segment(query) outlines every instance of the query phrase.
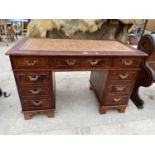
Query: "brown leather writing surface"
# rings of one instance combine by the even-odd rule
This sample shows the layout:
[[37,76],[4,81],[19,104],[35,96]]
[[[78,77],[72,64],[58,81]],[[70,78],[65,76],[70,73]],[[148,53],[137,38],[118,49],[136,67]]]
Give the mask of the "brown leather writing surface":
[[142,56],[146,56],[146,54],[141,52],[136,49],[132,48],[117,41],[97,40],[82,40],[62,39],[51,39],[31,38],[24,38],[15,46],[11,49],[9,50],[7,54],[12,55],[42,55],[47,56],[51,55],[51,56],[55,55],[60,56],[66,56],[70,55],[85,56],[93,55],[100,56],[115,56],[113,55],[122,56],[130,56],[132,55],[137,56],[141,55]]

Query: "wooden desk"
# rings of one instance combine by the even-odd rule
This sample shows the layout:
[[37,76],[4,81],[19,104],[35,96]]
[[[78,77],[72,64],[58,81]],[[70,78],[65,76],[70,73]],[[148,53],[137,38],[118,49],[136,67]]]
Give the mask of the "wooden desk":
[[[144,66],[144,61],[147,56],[147,54],[116,41],[106,41],[84,40],[74,40],[52,39],[46,39],[24,38],[19,42],[11,49],[7,53],[10,57],[13,70],[21,102],[23,112],[26,119],[31,119],[32,115],[38,113],[45,113],[50,117],[54,117],[55,101],[55,82],[54,71],[72,71],[76,70],[80,71],[84,71],[91,70],[90,84],[90,88],[93,89],[96,95],[99,102],[99,112],[104,113],[111,108],[117,108],[120,112],[124,112],[128,103],[130,96],[135,99],[137,87],[135,88],[135,83],[138,76],[139,76],[140,70],[143,70]],[[131,96],[131,93],[135,94]]]

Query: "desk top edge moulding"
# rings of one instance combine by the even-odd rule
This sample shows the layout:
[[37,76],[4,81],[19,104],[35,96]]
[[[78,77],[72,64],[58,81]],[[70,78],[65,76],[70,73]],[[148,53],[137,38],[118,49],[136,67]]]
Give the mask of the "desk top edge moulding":
[[29,38],[23,38],[6,53],[10,58],[11,63],[17,87],[22,109],[25,119],[31,119],[32,116],[38,113],[46,114],[49,117],[54,117],[55,103],[55,71],[91,71],[90,82],[90,88],[94,91],[99,103],[99,110],[100,114],[106,113],[107,110],[112,108],[117,109],[121,112],[125,112],[130,97],[138,108],[143,108],[143,102],[139,96],[138,92],[139,86],[150,86],[142,83],[146,80],[143,78],[145,73],[145,78],[150,77],[151,73],[146,63],[148,56],[148,54],[117,41],[82,40],[64,39],[51,39]]

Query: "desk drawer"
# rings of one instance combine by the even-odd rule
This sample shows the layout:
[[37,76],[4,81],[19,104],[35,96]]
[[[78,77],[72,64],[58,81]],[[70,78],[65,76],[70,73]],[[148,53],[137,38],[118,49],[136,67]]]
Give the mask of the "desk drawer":
[[110,76],[110,80],[135,80],[136,78],[137,72],[127,71],[123,70],[125,71],[121,70],[123,71],[111,71]]
[[32,57],[34,56],[24,57],[19,56],[17,57],[11,57],[11,59],[13,66],[14,69],[18,69],[27,68],[27,69],[34,68],[49,68],[48,57]]
[[24,72],[19,72],[17,73],[16,71],[15,76],[18,83],[21,87],[27,85],[35,85],[33,84],[38,85],[42,84],[41,85],[41,86],[48,85],[50,82],[51,79],[52,81],[51,77],[50,72],[26,72],[28,73]]
[[127,105],[128,103],[128,97],[126,96],[120,96],[112,95],[108,95],[106,99],[106,103],[105,101],[104,105]]
[[84,68],[86,67],[91,68],[96,67],[100,67],[100,66],[104,67],[108,66],[109,60],[108,62],[108,58],[80,58],[72,57],[74,58],[68,57],[65,57],[61,58],[54,58],[56,59],[51,58],[50,61],[51,68],[59,68],[63,67],[65,68],[69,68],[84,67]]
[[31,88],[23,88],[25,89],[21,88],[20,87],[20,92],[22,97],[27,97],[34,96],[38,97],[39,96],[48,96],[52,94],[50,93],[51,91],[49,87],[33,87]]
[[112,61],[112,66],[115,67],[132,68],[139,68],[141,61],[141,59],[137,58],[114,58]]
[[52,108],[52,103],[51,99],[41,99],[29,98],[27,99],[23,99],[22,102],[22,106],[23,110],[40,110],[45,109]]
[[111,82],[108,86],[108,93],[118,95],[129,95],[133,86],[133,82],[122,82],[116,81],[118,82]]

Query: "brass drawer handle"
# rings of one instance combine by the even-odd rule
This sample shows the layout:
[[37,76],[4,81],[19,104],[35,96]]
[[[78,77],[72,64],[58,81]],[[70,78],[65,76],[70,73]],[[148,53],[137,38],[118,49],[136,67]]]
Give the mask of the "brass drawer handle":
[[76,62],[76,60],[74,59],[69,59],[65,60],[66,63],[71,66],[75,64]]
[[31,76],[28,76],[29,80],[32,81],[37,81],[38,80],[40,76],[38,75],[33,76],[35,77]]
[[92,66],[97,65],[100,60],[99,59],[95,59],[93,60],[89,60],[89,61]]
[[40,106],[43,102],[44,101],[32,101],[32,104],[36,106]]
[[35,65],[37,62],[37,60],[26,60],[27,65],[30,66],[35,66]]
[[121,100],[121,97],[117,97],[119,98],[113,98],[113,101],[118,102]]
[[129,66],[133,64],[133,60],[122,60],[122,62],[125,66]]
[[41,89],[33,89],[29,91],[34,95],[38,95],[41,91]]
[[122,91],[126,88],[122,87],[118,87],[117,85],[116,90],[118,91]]
[[119,74],[119,77],[122,79],[126,79],[127,78],[129,74],[125,73],[126,74]]

